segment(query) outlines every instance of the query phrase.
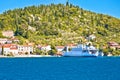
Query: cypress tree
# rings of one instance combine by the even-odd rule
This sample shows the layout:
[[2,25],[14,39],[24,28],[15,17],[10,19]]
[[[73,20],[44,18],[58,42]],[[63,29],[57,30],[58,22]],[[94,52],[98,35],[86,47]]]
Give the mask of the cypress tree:
[[67,6],[69,6],[69,0],[67,0],[66,5]]
[[2,45],[2,51],[1,53],[3,56],[4,52],[4,47]]

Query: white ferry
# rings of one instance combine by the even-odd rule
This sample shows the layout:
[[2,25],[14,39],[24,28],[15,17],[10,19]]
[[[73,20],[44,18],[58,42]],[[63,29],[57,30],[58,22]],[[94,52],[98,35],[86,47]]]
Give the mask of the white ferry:
[[93,46],[89,46],[81,44],[71,49],[71,51],[68,51],[68,47],[67,46],[67,51],[63,53],[63,56],[70,57],[71,56],[72,57],[76,56],[80,57],[78,56],[83,57],[92,57],[103,56],[103,53],[101,52]]

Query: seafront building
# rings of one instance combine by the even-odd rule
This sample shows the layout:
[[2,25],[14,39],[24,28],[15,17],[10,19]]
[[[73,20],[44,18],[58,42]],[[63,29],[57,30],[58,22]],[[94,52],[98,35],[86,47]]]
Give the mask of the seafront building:
[[33,52],[33,46],[31,45],[18,45],[18,53],[21,54],[32,54]]
[[12,43],[12,40],[5,38],[0,38],[0,44]]
[[10,54],[10,53],[15,55],[19,53],[18,52],[17,45],[15,44],[5,44],[4,43],[3,48],[2,50],[4,51],[2,51],[4,55]]
[[62,55],[63,51],[65,47],[66,46],[56,46],[57,51],[57,55]]
[[32,54],[33,52],[33,46],[31,45],[24,45],[10,44],[2,44],[4,45],[0,45],[0,55],[5,54],[3,55],[11,54],[15,55],[28,54]]
[[40,46],[39,49],[43,51],[47,51],[51,50],[51,46],[49,45],[43,45],[45,46]]
[[114,42],[108,42],[108,45],[110,48],[115,50],[116,49],[120,49],[120,45],[118,43]]

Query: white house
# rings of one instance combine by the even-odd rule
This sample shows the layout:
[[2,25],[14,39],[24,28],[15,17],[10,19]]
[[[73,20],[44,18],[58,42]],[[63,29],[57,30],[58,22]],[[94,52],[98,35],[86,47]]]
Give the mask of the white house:
[[11,38],[11,41],[14,42],[19,42],[19,39],[15,38]]
[[33,53],[33,46],[29,45],[19,45],[18,48],[18,53],[24,54],[27,53],[29,54]]
[[[27,53],[30,54],[33,53],[33,46],[30,45],[25,45],[25,46],[24,45],[16,45],[16,44],[3,44],[3,45],[0,45],[0,54],[2,54],[2,50],[3,50],[3,54],[7,55],[7,54],[11,54],[12,53],[13,55],[19,55],[19,53],[24,54]],[[3,49],[2,49],[3,48]]]
[[18,53],[18,46],[16,44],[12,44],[10,47],[10,52],[13,54],[17,55]]
[[13,41],[6,38],[0,38],[0,44],[5,44],[6,43],[11,44],[12,42]]
[[10,30],[6,31],[2,31],[2,35],[6,37],[14,37],[14,32]]
[[3,51],[4,54],[9,54],[10,52],[10,44],[4,44],[3,47],[4,48]]
[[56,46],[56,48],[58,52],[62,52],[65,47],[63,46]]
[[96,37],[93,33],[91,36],[90,34],[87,38],[87,40],[92,40],[96,38]]
[[62,51],[64,50],[65,46],[56,46],[57,51],[57,55],[62,55],[63,52]]
[[18,52],[17,45],[15,44],[4,44],[3,47],[4,48],[3,51],[4,54],[10,54],[11,53],[15,55],[19,53]]
[[5,44],[6,43],[8,39],[6,38],[0,38],[0,44]]
[[47,46],[42,46],[41,45],[40,50],[44,50],[47,51],[51,50],[51,46],[49,45],[45,45]]

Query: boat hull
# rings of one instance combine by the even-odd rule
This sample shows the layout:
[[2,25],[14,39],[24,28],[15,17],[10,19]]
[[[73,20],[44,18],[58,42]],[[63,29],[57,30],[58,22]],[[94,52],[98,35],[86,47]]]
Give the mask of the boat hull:
[[76,52],[67,52],[63,53],[63,56],[66,57],[97,57],[99,55],[95,54],[92,54],[79,52],[75,51]]

